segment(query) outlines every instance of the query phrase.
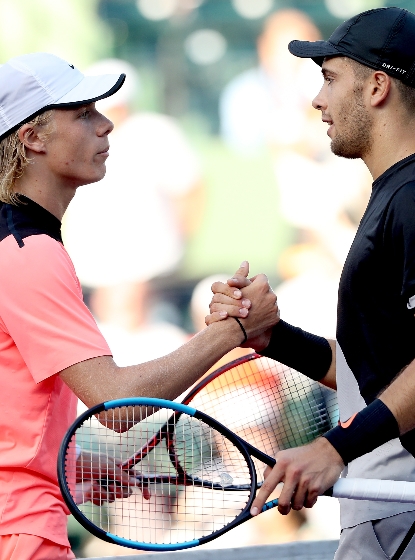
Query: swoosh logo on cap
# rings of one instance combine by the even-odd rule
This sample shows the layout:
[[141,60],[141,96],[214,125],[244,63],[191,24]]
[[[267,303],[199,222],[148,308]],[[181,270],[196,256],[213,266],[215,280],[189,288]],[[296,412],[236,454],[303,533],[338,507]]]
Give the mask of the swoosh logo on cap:
[[356,413],[345,422],[339,422],[339,423],[341,427],[346,429],[346,428],[350,427],[351,424],[357,415],[357,413]]
[[73,70],[75,68],[74,65],[70,64],[69,65]]

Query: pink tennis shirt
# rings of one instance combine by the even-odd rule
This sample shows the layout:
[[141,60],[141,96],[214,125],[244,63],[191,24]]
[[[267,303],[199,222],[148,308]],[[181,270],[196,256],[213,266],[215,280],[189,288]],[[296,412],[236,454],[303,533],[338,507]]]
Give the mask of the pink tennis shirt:
[[83,300],[81,288],[71,261],[61,241],[59,220],[40,206],[25,197],[21,197],[24,204],[17,206],[0,203],[0,471],[0,535],[24,533],[42,537],[64,546],[69,546],[67,535],[67,509],[60,494],[56,474],[58,449],[65,432],[76,416],[77,398],[56,373],[74,364],[95,357],[112,354]]

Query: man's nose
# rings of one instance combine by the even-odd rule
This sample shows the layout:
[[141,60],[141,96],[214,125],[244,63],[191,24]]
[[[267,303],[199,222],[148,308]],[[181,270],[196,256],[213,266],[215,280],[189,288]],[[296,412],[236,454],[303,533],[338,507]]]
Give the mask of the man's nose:
[[323,86],[321,89],[314,99],[313,98],[312,104],[313,108],[317,109],[318,110],[322,110],[326,108],[326,102],[325,102],[322,94],[323,90]]

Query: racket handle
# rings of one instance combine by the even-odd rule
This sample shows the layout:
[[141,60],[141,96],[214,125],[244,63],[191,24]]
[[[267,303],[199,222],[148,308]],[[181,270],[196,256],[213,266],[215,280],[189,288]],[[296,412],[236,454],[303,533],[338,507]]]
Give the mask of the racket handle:
[[266,503],[265,503],[261,510],[261,513],[278,506],[278,499],[274,499],[270,501]]
[[353,478],[341,478],[324,494],[336,497],[363,500],[409,503],[415,503],[415,482],[386,480]]

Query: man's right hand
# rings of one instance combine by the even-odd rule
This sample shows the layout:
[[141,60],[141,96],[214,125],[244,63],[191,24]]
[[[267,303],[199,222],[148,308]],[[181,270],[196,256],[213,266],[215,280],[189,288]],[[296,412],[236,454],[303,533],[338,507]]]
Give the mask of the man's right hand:
[[249,263],[244,261],[234,275],[225,283],[219,281],[212,284],[211,290],[214,294],[210,304],[210,314],[205,319],[206,325],[223,319],[229,316],[238,317],[247,317],[251,305],[251,301],[242,295],[242,289],[250,285],[253,279],[248,279],[249,269]]
[[215,282],[212,286],[213,297],[210,306],[211,313],[204,319],[207,325],[224,319],[228,317],[236,317],[240,319],[248,319],[243,324],[248,336],[248,341],[242,346],[260,350],[266,347],[269,343],[272,327],[262,332],[248,332],[247,324],[255,321],[253,315],[258,313],[261,302],[255,303],[255,296],[257,284],[266,281],[268,292],[273,294],[275,298],[275,310],[276,318],[275,325],[279,320],[279,311],[276,301],[276,297],[271,288],[265,275],[258,275],[248,279],[249,269],[249,263],[245,260],[230,280],[228,280],[226,284],[221,282]]

